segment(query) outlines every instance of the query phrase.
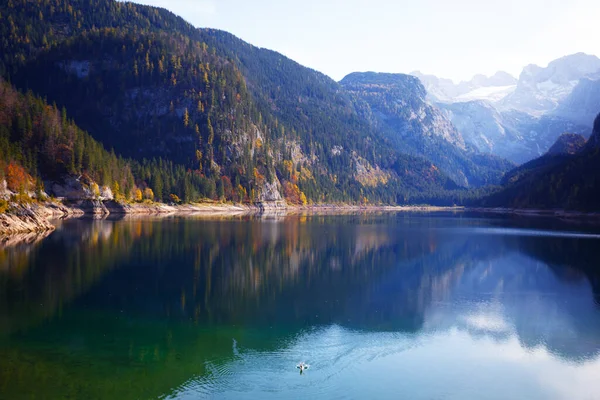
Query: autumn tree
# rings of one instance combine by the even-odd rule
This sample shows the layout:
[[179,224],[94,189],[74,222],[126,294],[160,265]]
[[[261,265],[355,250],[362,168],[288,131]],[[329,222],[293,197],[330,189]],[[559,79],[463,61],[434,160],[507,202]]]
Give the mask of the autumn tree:
[[144,199],[149,200],[154,200],[154,194],[152,189],[148,187],[144,189],[143,195]]

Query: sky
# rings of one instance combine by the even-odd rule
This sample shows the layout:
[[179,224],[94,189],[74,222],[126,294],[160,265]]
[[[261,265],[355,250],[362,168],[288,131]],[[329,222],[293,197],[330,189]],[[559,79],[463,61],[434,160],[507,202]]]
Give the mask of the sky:
[[600,55],[600,43],[598,36],[600,1],[594,0],[292,0],[135,0],[137,2],[169,9],[197,27],[207,27],[225,30],[254,45],[275,50],[304,65],[325,73],[337,81],[353,71],[367,71],[409,73],[416,70],[457,81],[469,79],[478,72],[490,76],[500,69],[517,77],[523,67],[529,64],[544,66],[554,59],[578,52]]

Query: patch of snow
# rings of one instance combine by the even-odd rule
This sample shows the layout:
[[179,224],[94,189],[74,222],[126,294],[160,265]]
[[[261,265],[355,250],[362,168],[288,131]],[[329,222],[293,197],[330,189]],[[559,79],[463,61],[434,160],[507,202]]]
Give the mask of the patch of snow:
[[463,102],[477,100],[487,100],[491,102],[495,102],[499,101],[514,91],[517,85],[509,85],[506,86],[481,87],[459,96],[455,98],[455,102]]

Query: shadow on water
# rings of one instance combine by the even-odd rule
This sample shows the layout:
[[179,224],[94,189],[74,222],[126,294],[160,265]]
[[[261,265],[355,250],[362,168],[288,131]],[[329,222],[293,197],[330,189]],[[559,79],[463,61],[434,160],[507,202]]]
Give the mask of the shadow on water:
[[[0,248],[0,391],[14,398],[32,385],[49,397],[124,398],[148,398],[162,396],[190,379],[217,373],[212,369],[240,357],[237,346],[259,352],[275,352],[291,344],[300,334],[331,325],[362,332],[398,332],[414,336],[457,328],[476,335],[502,340],[515,333],[524,347],[534,348],[541,345],[559,357],[575,362],[596,357],[600,351],[599,272],[595,262],[600,254],[597,239],[536,235],[481,234],[488,228],[515,228],[512,222],[466,217],[439,217],[399,214],[378,215],[304,216],[264,219],[241,217],[235,220],[211,220],[168,218],[125,219],[118,221],[65,221],[48,238],[17,246]],[[492,326],[477,310],[481,304],[501,309],[503,322]]]

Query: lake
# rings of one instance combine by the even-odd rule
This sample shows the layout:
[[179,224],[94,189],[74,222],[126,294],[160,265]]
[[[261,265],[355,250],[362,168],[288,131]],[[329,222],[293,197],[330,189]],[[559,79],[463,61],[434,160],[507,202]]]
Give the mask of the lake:
[[[66,220],[48,237],[24,243],[8,243],[0,249],[0,398],[5,399],[270,399],[290,398],[473,399],[600,399],[600,229],[548,220],[453,214],[385,213],[335,216],[237,217],[222,220],[178,217],[113,220]],[[300,361],[311,365],[302,375],[296,367]]]

